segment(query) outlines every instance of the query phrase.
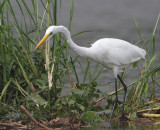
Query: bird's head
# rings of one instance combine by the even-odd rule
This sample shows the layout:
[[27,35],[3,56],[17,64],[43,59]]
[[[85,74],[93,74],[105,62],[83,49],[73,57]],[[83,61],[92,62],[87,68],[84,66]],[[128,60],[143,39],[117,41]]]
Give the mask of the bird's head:
[[46,31],[46,32],[43,38],[42,39],[38,44],[35,49],[36,51],[38,47],[42,45],[45,41],[49,40],[52,36],[59,32],[59,31],[58,27],[60,26],[50,26]]

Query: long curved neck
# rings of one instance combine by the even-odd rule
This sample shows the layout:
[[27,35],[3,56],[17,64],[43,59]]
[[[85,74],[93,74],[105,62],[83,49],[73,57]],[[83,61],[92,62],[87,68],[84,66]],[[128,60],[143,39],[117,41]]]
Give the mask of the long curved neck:
[[81,47],[74,43],[71,37],[71,35],[69,31],[66,27],[62,26],[59,26],[60,29],[59,29],[61,33],[62,33],[66,36],[67,40],[67,42],[72,49],[79,55],[83,57],[87,57],[89,56],[88,53],[89,55],[88,51],[89,53],[89,48],[83,47]]

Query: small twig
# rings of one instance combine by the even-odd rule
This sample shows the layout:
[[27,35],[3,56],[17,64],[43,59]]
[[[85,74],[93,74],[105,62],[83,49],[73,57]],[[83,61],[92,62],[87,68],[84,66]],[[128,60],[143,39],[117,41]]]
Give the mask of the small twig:
[[2,123],[0,123],[0,126],[9,127],[14,127],[14,124]]
[[49,130],[51,129],[46,126],[38,122],[29,112],[25,107],[21,105],[20,108],[21,111],[25,114],[26,114],[26,116],[30,118],[35,124],[45,129],[45,130]]
[[52,77],[54,69],[55,61],[56,56],[54,56],[54,61],[51,67],[50,73],[48,73],[48,79],[49,87],[51,90],[52,85],[53,87],[53,82]]
[[148,117],[159,118],[160,116],[160,114],[153,114],[147,113],[143,113],[142,116],[144,117]]
[[154,99],[148,102],[143,105],[144,106],[158,102],[160,100],[157,98]]
[[70,73],[69,70],[67,70],[70,82],[72,86],[72,88],[76,88],[76,85],[73,81]]
[[[139,86],[140,86],[140,82],[139,81],[136,87],[136,88],[133,99],[135,99],[138,92]],[[146,70],[147,64],[145,63],[143,67],[141,72],[141,76],[139,77],[143,77],[144,70],[145,72]]]
[[160,110],[160,106],[157,106],[159,107],[145,109],[137,111],[139,113],[149,111],[153,111]]
[[22,91],[19,84],[18,83],[16,78],[15,80],[19,90],[24,97],[26,97],[26,96]]
[[101,101],[105,100],[105,97],[103,97],[98,99],[94,102],[97,103]]

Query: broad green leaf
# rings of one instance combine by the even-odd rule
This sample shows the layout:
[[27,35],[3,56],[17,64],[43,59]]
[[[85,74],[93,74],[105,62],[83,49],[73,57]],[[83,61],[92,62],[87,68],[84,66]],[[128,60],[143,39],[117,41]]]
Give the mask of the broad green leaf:
[[135,68],[137,66],[138,62],[139,61],[133,63],[133,68]]
[[62,104],[66,105],[67,103],[67,101],[65,97],[63,97],[61,103],[62,101]]
[[31,96],[33,100],[33,101],[40,105],[46,106],[48,103],[47,101],[38,94],[36,93],[32,93]]
[[83,90],[77,89],[73,89],[72,91],[73,93],[78,95],[81,96],[82,96],[85,91]]
[[82,105],[77,103],[76,105],[83,111],[85,110],[85,107]]
[[75,101],[71,99],[70,99],[68,103],[69,106],[73,105],[74,103],[75,105]]

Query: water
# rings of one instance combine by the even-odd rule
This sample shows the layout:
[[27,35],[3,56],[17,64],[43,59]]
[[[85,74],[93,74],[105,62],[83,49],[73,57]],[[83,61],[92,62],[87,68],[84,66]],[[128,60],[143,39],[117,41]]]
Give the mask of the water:
[[109,122],[105,122],[105,121],[101,123],[94,126],[92,126],[89,128],[84,128],[81,130],[117,130],[115,129],[122,130],[145,130],[143,129],[148,130],[159,130],[159,127],[154,125],[146,126],[148,124],[144,125],[139,125],[138,123],[136,124],[132,122],[127,122],[129,123],[125,122],[121,122],[121,123],[117,120],[113,121],[111,123]]
[[[129,0],[98,0],[100,1],[94,0],[75,0],[74,19],[73,17],[72,26],[72,34],[85,30],[93,30],[97,32],[95,33],[89,33],[85,38],[85,35],[81,36],[78,37],[81,37],[76,39],[78,39],[78,43],[86,43],[90,42],[91,43],[96,40],[105,37],[113,37],[120,38],[131,41],[133,40],[136,41],[137,39],[138,34],[137,33],[136,28],[133,17],[137,17],[136,18],[141,28],[141,32],[146,36],[146,35],[151,33],[159,12],[160,11],[159,7],[160,1],[158,0],[151,0],[153,1],[145,0],[133,0],[135,1]],[[62,6],[61,17],[59,21],[61,23],[66,26],[68,25],[69,17],[69,10],[71,6],[71,0],[67,0],[62,2]]]

